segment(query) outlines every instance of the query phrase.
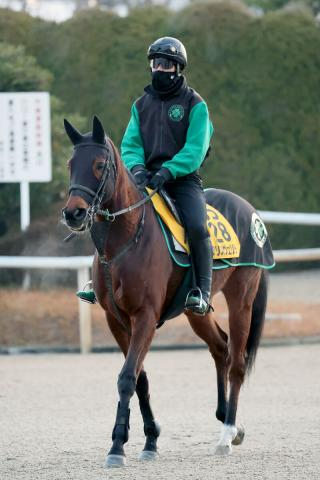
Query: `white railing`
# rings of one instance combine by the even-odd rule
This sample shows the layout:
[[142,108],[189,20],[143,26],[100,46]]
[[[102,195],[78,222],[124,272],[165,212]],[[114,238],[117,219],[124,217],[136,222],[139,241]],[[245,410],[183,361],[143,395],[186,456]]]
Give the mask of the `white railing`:
[[[0,256],[0,268],[44,269],[56,269],[77,270],[77,282],[79,291],[90,280],[90,270],[93,260],[93,256],[55,257],[26,257]],[[320,214],[300,213],[274,212],[259,211],[259,214],[266,223],[277,223],[301,225],[320,225]],[[82,354],[90,352],[92,345],[91,320],[91,312],[90,305],[79,300],[79,316],[80,346]],[[278,250],[274,251],[274,257],[276,262],[286,262],[305,261],[320,260],[320,248],[312,248],[308,249],[286,250]]]
[[[77,270],[77,282],[78,290],[81,290],[86,283],[90,280],[90,270],[93,260],[93,256],[56,257],[43,257],[27,256],[23,257],[7,256],[0,256],[0,268],[11,268],[34,269],[56,269]],[[90,352],[92,344],[91,321],[91,312],[89,304],[82,301],[78,300],[79,314],[79,320],[80,342],[81,352],[86,353]]]
[[305,213],[283,212],[257,211],[263,220],[267,223],[271,223],[301,225],[309,225],[320,226],[320,214],[312,213]]

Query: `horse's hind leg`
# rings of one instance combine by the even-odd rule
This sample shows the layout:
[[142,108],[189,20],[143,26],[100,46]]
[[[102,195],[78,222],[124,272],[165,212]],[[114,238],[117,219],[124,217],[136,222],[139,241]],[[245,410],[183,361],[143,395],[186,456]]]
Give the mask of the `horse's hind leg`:
[[228,304],[229,310],[230,350],[230,365],[229,374],[230,390],[226,416],[219,441],[216,448],[216,454],[226,455],[231,453],[231,444],[237,445],[241,443],[244,437],[244,428],[236,428],[236,416],[240,389],[244,380],[246,369],[246,364],[247,344],[250,332],[253,302],[256,296],[260,278],[260,270],[252,268],[239,268],[234,273],[227,283],[223,290]]
[[195,333],[203,340],[207,343],[211,354],[215,362],[217,373],[217,380],[218,402],[216,412],[216,418],[224,423],[227,410],[227,378],[228,364],[227,366],[228,351],[227,342],[228,338],[226,333],[222,331],[215,321],[212,313],[209,313],[203,317],[194,315],[188,312],[187,316],[190,324]]
[[[139,457],[140,460],[150,460],[158,458],[157,449],[157,439],[160,433],[160,428],[154,418],[150,403],[149,385],[147,375],[143,367],[142,368],[137,379],[136,388],[136,392],[139,399],[140,410],[143,418],[144,426],[144,432],[146,436],[146,442],[144,448]],[[108,314],[107,318],[110,329],[119,346],[126,358],[129,347],[130,341],[130,335],[120,326],[116,318]]]

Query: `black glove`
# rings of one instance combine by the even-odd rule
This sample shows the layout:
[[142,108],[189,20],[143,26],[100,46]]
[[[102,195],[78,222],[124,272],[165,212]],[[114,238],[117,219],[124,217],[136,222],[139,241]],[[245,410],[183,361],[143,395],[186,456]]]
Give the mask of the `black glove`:
[[145,167],[141,165],[137,165],[131,169],[131,171],[134,177],[135,182],[140,191],[144,191],[145,187],[151,176],[151,174]]
[[172,175],[168,169],[164,167],[162,167],[151,179],[147,184],[147,186],[154,190],[156,189],[159,190],[162,188],[165,183],[173,178]]

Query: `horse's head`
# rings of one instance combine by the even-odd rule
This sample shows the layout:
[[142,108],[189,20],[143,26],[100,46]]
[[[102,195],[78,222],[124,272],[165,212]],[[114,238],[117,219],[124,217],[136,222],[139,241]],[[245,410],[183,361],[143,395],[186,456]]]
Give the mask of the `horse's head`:
[[76,231],[83,231],[90,227],[93,217],[102,204],[106,202],[112,197],[114,190],[116,169],[115,164],[115,157],[113,147],[110,142],[106,137],[103,126],[98,118],[94,115],[92,132],[83,135],[76,129],[65,119],[64,124],[66,132],[74,146],[73,154],[68,163],[70,174],[69,198],[62,212],[63,217],[65,222],[70,229]]

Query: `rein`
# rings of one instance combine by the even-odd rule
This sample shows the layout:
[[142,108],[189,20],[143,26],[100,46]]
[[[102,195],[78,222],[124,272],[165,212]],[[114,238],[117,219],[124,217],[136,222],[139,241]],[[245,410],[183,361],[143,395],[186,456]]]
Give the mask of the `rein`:
[[139,201],[138,202],[123,209],[115,212],[109,212],[109,209],[103,210],[100,209],[96,211],[96,214],[104,216],[107,221],[113,222],[117,216],[119,216],[125,213],[131,212],[133,210],[147,203],[157,192],[157,190],[155,190],[150,194],[149,194]]

